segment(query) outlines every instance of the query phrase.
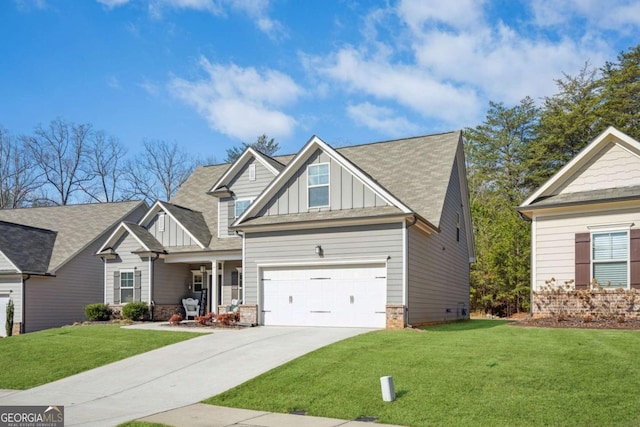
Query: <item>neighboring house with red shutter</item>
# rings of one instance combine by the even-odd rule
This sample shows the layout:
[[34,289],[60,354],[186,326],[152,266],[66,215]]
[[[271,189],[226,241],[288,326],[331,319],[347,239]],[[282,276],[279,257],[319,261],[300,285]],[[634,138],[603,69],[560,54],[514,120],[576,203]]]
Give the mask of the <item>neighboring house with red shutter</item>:
[[[640,142],[610,126],[517,208],[531,223],[532,236],[531,261],[532,311],[536,314],[544,314],[549,309],[536,298],[549,289],[548,282],[554,279],[555,285],[563,287],[575,296],[580,296],[576,291],[605,289],[610,302],[613,294],[624,298],[625,292],[640,288]],[[586,314],[589,304],[576,298],[565,305],[580,314]],[[629,305],[612,302],[611,306],[637,316],[635,309],[629,312]]]
[[14,304],[14,333],[30,332],[60,326],[85,319],[84,308],[87,304],[103,302],[104,298],[103,276],[104,272],[103,262],[94,256],[95,252],[121,221],[137,221],[148,211],[148,206],[142,200],[116,203],[101,203],[0,210],[0,336],[4,335],[6,305],[11,298]]
[[469,318],[469,263],[475,259],[462,138],[460,131],[338,148],[334,148],[314,135],[296,155],[270,157],[249,148],[234,163],[200,167],[194,171],[170,202],[156,202],[141,221],[121,224],[96,253],[105,260],[105,302],[117,309],[129,301],[141,301],[153,306],[155,319],[166,319],[180,308],[180,299],[193,296],[201,300],[202,311],[218,311],[238,302],[241,321],[266,325],[404,327],[408,324]]

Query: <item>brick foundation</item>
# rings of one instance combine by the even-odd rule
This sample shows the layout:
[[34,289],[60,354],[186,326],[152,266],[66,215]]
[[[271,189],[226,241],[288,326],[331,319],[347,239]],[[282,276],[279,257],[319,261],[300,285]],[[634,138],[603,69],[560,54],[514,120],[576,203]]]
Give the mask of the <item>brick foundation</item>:
[[533,317],[555,317],[559,316],[576,317],[583,317],[587,315],[602,318],[618,317],[623,316],[629,319],[640,319],[640,290],[636,289],[625,290],[621,289],[605,290],[573,290],[553,289],[555,290],[533,291],[532,296]]
[[183,315],[183,309],[182,305],[155,305],[154,312],[154,321],[167,321],[172,315],[177,313]]
[[254,304],[254,305],[247,304],[243,304],[239,306],[240,318],[240,323],[254,324],[258,324],[258,306]]
[[405,305],[386,305],[386,329],[402,329],[406,326],[405,317]]

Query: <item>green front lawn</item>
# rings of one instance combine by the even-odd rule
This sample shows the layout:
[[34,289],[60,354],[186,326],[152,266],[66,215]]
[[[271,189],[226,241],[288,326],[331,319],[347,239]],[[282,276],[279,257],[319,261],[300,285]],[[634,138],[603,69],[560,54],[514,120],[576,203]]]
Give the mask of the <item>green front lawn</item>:
[[49,382],[164,346],[186,340],[201,335],[196,333],[185,333],[124,329],[117,325],[95,325],[57,328],[0,339],[0,389],[26,389]]
[[[378,417],[379,422],[412,426],[449,425],[456,426],[536,426],[551,425],[574,426],[640,426],[640,331],[625,331],[527,328],[507,325],[505,321],[475,320],[428,328],[424,331],[379,331],[356,337],[321,349],[273,370],[234,389],[209,399],[205,403],[285,413],[294,410],[305,410],[311,415],[350,419],[362,416]],[[397,400],[391,403],[382,402],[379,378],[388,374],[394,377]]]

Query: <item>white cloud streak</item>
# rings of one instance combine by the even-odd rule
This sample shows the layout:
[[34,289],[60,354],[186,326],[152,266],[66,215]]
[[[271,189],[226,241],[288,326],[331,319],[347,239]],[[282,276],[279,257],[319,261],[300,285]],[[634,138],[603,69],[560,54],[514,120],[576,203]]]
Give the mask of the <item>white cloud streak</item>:
[[229,136],[245,141],[249,141],[262,134],[283,138],[291,134],[298,123],[295,118],[279,109],[295,103],[304,91],[288,76],[275,70],[265,70],[261,72],[252,67],[243,68],[234,64],[228,65],[210,63],[204,56],[200,60],[200,65],[208,77],[200,80],[192,81],[176,77],[169,82],[169,89],[173,95],[195,109],[209,124],[215,130]]
[[[465,127],[479,122],[489,100],[515,104],[527,95],[537,99],[555,93],[555,81],[565,73],[576,74],[587,63],[602,64],[611,52],[607,40],[585,29],[581,36],[565,34],[559,29],[548,35],[535,21],[545,14],[550,15],[554,9],[542,7],[544,3],[552,3],[562,12],[563,0],[537,0],[527,12],[538,18],[514,25],[488,14],[485,1],[463,0],[444,2],[437,0],[402,0],[390,7],[372,10],[369,16],[363,18],[364,39],[360,44],[343,46],[326,55],[302,56],[310,73],[316,73],[337,91],[345,90],[352,95],[363,96],[385,103],[385,107],[405,107],[420,115],[427,121],[449,127]],[[396,133],[397,121],[377,121],[382,111],[365,102],[356,108],[352,105],[346,107],[350,117],[358,124],[380,131],[386,126],[389,133]],[[615,7],[604,13],[630,25],[640,19],[640,12],[632,14],[638,6],[627,1],[617,1]],[[571,0],[569,8],[577,15],[596,17],[602,3],[591,0]],[[392,25],[383,34],[389,34],[395,29],[395,38],[380,39],[374,26],[388,25]],[[560,18],[553,16],[547,22],[555,22]],[[625,20],[618,16],[633,14]]]
[[374,105],[368,102],[355,105],[348,105],[347,112],[350,118],[356,123],[366,127],[380,132],[387,135],[398,136],[406,136],[418,132],[418,127],[404,117],[399,116],[391,109]]
[[[270,5],[269,0],[146,0],[149,13],[154,19],[162,19],[163,15],[166,10],[192,10],[209,13],[216,16],[224,17],[229,10],[237,11],[245,15],[252,20],[257,28],[271,38],[276,39],[281,38],[286,36],[286,32],[282,23],[269,17],[268,10]],[[126,5],[134,2],[131,0],[95,0],[110,9]]]

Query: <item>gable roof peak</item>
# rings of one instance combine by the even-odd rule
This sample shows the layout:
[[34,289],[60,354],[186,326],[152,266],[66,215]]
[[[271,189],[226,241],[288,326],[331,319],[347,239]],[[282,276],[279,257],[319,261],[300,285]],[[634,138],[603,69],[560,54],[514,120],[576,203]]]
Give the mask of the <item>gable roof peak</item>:
[[640,154],[640,142],[639,142],[625,133],[610,125],[585,147],[571,160],[558,171],[541,186],[518,207],[519,211],[529,206],[542,197],[549,196],[571,177],[578,170],[609,144],[615,138],[616,143],[620,143],[628,149]]

